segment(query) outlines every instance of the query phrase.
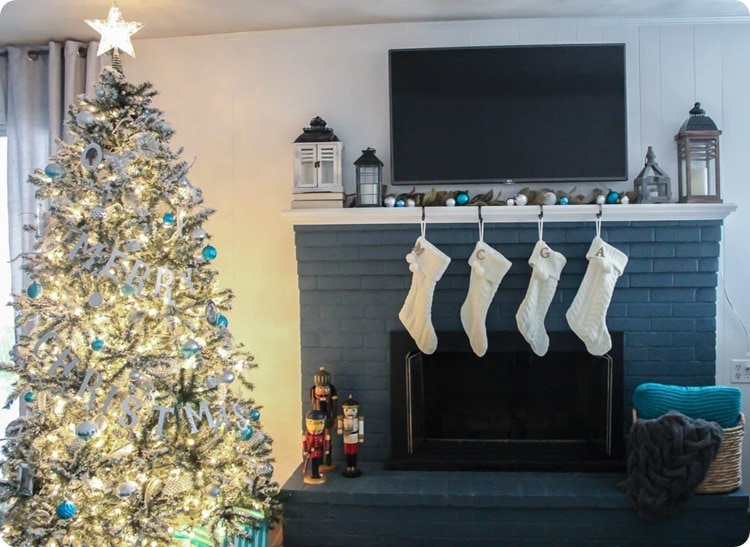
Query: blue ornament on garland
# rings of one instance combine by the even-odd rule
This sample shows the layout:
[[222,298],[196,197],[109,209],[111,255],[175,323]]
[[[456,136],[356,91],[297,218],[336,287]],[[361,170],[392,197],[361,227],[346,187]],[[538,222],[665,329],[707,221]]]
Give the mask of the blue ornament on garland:
[[28,296],[32,299],[36,299],[40,297],[43,292],[43,288],[41,284],[35,282],[28,286],[26,291]]
[[46,166],[44,171],[47,176],[51,178],[58,178],[62,177],[65,173],[64,169],[58,164],[53,163]]
[[562,196],[561,198],[560,196],[559,203],[561,205],[568,205],[569,203],[569,198],[566,196]]
[[32,403],[36,401],[36,394],[30,391],[27,391],[24,395],[24,401],[28,403]]
[[406,201],[403,199],[400,198],[395,201],[395,207],[405,207],[406,205]]
[[56,515],[61,519],[68,520],[72,518],[76,515],[77,511],[75,504],[67,500],[65,500],[59,504],[56,509]]
[[226,328],[228,325],[228,319],[223,315],[219,315],[217,319],[216,325],[219,327]]
[[210,261],[216,258],[218,253],[217,252],[216,248],[210,245],[208,245],[202,249],[202,254],[203,258]]
[[196,354],[200,349],[199,345],[194,339],[190,339],[180,349],[181,353],[186,360]]
[[253,435],[254,431],[252,427],[248,426],[240,432],[240,437],[241,439],[246,441],[251,439]]
[[91,346],[92,350],[97,351],[101,350],[104,346],[105,344],[103,340],[99,339],[94,339],[96,340],[92,341]]
[[167,213],[163,215],[163,219],[162,219],[165,226],[169,226],[173,225],[175,221],[175,215],[171,213]]
[[605,199],[606,203],[609,204],[617,204],[620,198],[620,194],[614,191],[610,191],[607,195]]
[[465,192],[461,191],[456,194],[455,199],[455,203],[460,206],[462,205],[466,205],[469,201],[469,196],[467,192]]
[[258,421],[260,418],[260,412],[256,409],[251,409],[249,413],[249,419],[254,422]]

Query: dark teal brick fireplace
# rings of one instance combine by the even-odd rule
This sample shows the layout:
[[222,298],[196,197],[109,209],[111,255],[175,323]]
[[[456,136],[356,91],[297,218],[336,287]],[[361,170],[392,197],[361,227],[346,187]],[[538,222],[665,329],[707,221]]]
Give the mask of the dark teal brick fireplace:
[[[667,544],[670,536],[679,545],[731,545],[745,529],[746,495],[696,497],[688,508],[691,536],[680,536],[677,520],[658,529],[636,520],[614,484],[625,475],[605,476],[595,487],[585,474],[520,473],[515,478],[508,474],[416,472],[382,470],[390,455],[390,389],[389,332],[403,329],[397,316],[412,279],[404,258],[419,235],[419,224],[400,225],[295,225],[301,313],[301,367],[303,412],[310,409],[309,390],[314,372],[322,365],[331,372],[340,397],[353,393],[366,417],[366,438],[359,455],[369,478],[348,480],[334,473],[323,487],[306,487],[296,475],[285,487],[292,495],[285,516],[285,545],[551,545],[557,540],[554,510],[567,514],[566,540],[572,545]],[[609,330],[623,333],[623,419],[628,420],[632,390],[643,381],[697,386],[716,383],[716,293],[721,233],[721,220],[604,222],[601,236],[630,257],[625,273],[618,281],[607,316]],[[515,313],[524,296],[531,272],[527,260],[537,238],[536,223],[485,224],[484,239],[514,263],[502,282],[487,315],[487,331],[516,331]],[[470,270],[467,261],[478,235],[476,223],[428,224],[426,237],[453,259],[435,291],[432,318],[436,331],[462,331],[459,310],[467,294]],[[593,222],[546,223],[543,239],[568,259],[545,323],[549,332],[570,331],[564,317],[586,270],[585,254],[595,233]],[[472,541],[467,521],[477,530],[487,508],[477,509],[483,503],[501,512],[515,506],[514,518],[492,520],[494,535],[485,531]],[[403,507],[400,526],[385,526],[383,508]],[[619,544],[609,534],[615,521],[624,518],[631,524]],[[451,493],[434,485],[458,479],[464,485],[455,491],[456,503],[450,502]],[[512,486],[495,493],[481,484],[493,484],[502,476]],[[359,531],[343,525],[338,519],[348,519],[347,507],[361,524]],[[308,537],[308,532],[318,526],[327,530],[326,543],[319,543],[321,536]],[[334,438],[334,459],[341,461],[340,443]],[[572,494],[580,503],[571,503],[569,488],[581,490]],[[729,517],[738,519],[734,528],[726,522]],[[533,484],[541,489],[529,498]],[[451,524],[429,526],[442,519]],[[408,485],[424,485],[412,492]],[[606,506],[607,514],[595,513]],[[604,506],[597,508],[597,495]]]

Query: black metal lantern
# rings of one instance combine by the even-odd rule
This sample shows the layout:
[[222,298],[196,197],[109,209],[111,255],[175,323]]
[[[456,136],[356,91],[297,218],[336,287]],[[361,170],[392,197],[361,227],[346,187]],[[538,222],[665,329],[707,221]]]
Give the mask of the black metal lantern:
[[375,155],[375,149],[369,147],[362,151],[362,156],[354,162],[356,173],[356,205],[359,207],[366,207],[381,206],[382,192],[382,170],[383,164]]
[[661,169],[656,161],[652,146],[648,146],[644,168],[634,180],[635,189],[638,194],[638,200],[642,203],[668,203],[671,199],[670,177]]
[[722,203],[720,192],[719,148],[719,136],[721,132],[711,118],[705,115],[705,111],[700,107],[700,103],[696,102],[694,107],[690,111],[690,117],[684,122],[675,138],[677,142],[679,183],[679,201],[683,203]]

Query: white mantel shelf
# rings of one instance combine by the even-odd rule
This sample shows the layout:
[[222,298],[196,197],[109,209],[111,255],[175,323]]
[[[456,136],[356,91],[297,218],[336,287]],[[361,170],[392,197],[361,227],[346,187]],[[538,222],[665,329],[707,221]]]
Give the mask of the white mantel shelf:
[[[548,222],[570,222],[593,221],[601,209],[603,222],[722,220],[737,209],[737,205],[729,203],[696,203],[686,204],[670,203],[665,204],[591,205],[556,205],[543,207],[543,221]],[[318,209],[290,209],[282,211],[283,216],[295,225],[343,225],[408,224],[419,223],[422,219],[422,207],[393,208],[372,207],[366,208]],[[536,222],[542,209],[540,206],[481,206],[481,214],[485,223],[513,223]],[[424,207],[426,224],[466,223],[477,222],[480,209],[476,206],[437,207]]]

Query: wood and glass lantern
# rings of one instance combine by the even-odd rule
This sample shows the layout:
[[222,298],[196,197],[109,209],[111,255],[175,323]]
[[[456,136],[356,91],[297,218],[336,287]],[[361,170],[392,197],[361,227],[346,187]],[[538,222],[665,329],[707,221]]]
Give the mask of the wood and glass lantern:
[[383,164],[375,155],[375,149],[368,147],[354,163],[356,172],[356,207],[372,207],[381,206],[382,192],[382,170]]
[[648,146],[644,168],[634,180],[635,189],[638,194],[638,201],[641,203],[668,203],[671,199],[671,179],[659,166],[655,159],[655,154],[653,151],[652,146]]
[[722,203],[720,191],[719,138],[721,132],[711,118],[705,115],[705,111],[701,107],[700,103],[696,102],[694,107],[690,111],[690,117],[684,122],[675,138],[677,142],[679,194],[679,202],[684,203]]
[[343,144],[321,117],[317,116],[311,120],[309,127],[305,127],[302,134],[294,141],[294,193],[327,192],[343,192],[342,175],[342,158]]

